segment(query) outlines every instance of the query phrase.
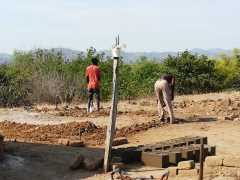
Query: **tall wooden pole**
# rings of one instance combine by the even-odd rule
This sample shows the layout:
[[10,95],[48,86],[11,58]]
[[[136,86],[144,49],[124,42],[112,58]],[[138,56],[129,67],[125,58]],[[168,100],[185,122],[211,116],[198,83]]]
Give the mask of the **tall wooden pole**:
[[203,170],[204,166],[203,168],[204,156],[204,146],[203,139],[201,139],[200,152],[200,169],[199,176],[199,180],[203,180]]
[[[109,121],[107,129],[106,140],[105,148],[104,165],[104,171],[107,172],[109,171],[110,165],[111,155],[112,145],[113,137],[114,139],[116,121],[117,113],[117,101],[118,103],[117,96],[118,93],[117,88],[117,83],[118,65],[118,61],[119,57],[115,57],[113,60],[113,79],[112,98],[112,103],[111,108]],[[116,48],[119,44],[119,35],[116,39]]]

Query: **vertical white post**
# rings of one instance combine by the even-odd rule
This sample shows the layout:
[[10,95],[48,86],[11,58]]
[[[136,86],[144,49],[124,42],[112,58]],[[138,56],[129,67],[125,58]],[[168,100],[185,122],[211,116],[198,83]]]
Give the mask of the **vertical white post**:
[[[117,83],[118,65],[118,61],[119,57],[114,57],[113,62],[113,79],[112,98],[112,102],[110,116],[108,125],[107,129],[105,149],[104,164],[104,171],[107,172],[108,172],[110,167],[111,153],[112,147],[112,143],[115,133],[115,129],[117,113],[117,101],[118,103],[117,96],[118,93],[117,88]],[[118,38],[116,40],[116,46],[120,45],[119,44],[119,35]]]

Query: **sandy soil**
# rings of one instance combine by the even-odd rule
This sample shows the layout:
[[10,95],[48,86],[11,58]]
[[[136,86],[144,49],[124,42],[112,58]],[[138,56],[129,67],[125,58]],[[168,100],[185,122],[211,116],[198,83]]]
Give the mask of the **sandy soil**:
[[[227,93],[222,93],[177,97],[174,104],[174,110],[179,123],[172,125],[150,126],[146,128],[138,130],[134,133],[125,133],[129,141],[128,146],[143,144],[147,144],[182,136],[191,135],[201,135],[208,136],[209,143],[217,146],[217,154],[231,154],[235,155],[239,154],[240,148],[240,110],[240,92],[229,92]],[[71,163],[77,153],[83,153],[87,155],[97,155],[102,153],[103,143],[95,147],[83,148],[72,148],[50,144],[41,144],[41,140],[37,143],[32,141],[31,145],[26,137],[25,143],[6,143],[8,157],[5,163],[0,164],[0,180],[21,179],[34,179],[38,180],[51,179],[71,179],[75,180],[82,179],[109,179],[109,174],[102,174],[99,172],[88,172],[81,170],[73,172],[68,170],[69,163]],[[22,108],[11,109],[0,109],[0,122],[5,120],[13,122],[23,123],[28,127],[28,124],[34,124],[41,127],[50,124],[48,129],[63,123],[75,122],[79,123],[88,121],[97,125],[98,128],[104,128],[108,121],[109,103],[103,103],[103,108],[99,113],[95,112],[90,115],[86,114],[84,107],[86,105],[73,105],[66,109],[62,107],[58,110],[54,110],[54,106],[44,105],[35,106],[32,110],[27,111]],[[119,102],[119,112],[117,122],[117,129],[134,127],[138,124],[152,122],[157,120],[156,101],[152,98],[135,101],[130,104],[123,102]],[[149,167],[135,166],[129,168],[129,173],[133,176],[145,176],[154,175],[159,176],[163,172]],[[7,139],[9,135],[14,136],[15,129],[11,127],[16,127],[16,124],[10,127],[6,132],[4,125],[0,129]],[[21,133],[15,133],[16,135],[21,136]],[[195,179],[194,178],[183,178],[185,179]],[[17,164],[17,166],[11,165],[12,164]]]

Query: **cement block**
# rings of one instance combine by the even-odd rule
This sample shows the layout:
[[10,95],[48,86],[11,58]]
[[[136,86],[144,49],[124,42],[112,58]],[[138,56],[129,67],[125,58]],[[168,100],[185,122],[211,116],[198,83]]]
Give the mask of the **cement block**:
[[166,154],[159,154],[144,152],[142,152],[142,162],[145,164],[143,165],[156,167],[163,168],[167,168],[169,165],[169,156]]
[[183,161],[192,160],[194,160],[194,154],[193,150],[187,149],[182,149],[181,152],[181,157]]
[[208,156],[207,158],[206,156],[205,162],[206,166],[210,167],[223,166],[223,156]]
[[180,162],[182,157],[180,156],[183,155],[179,152],[170,152],[169,155],[169,163],[172,164],[177,165],[178,163],[179,162]]
[[181,176],[192,176],[190,177],[194,176],[198,176],[199,171],[196,169],[188,169],[190,170],[184,169],[180,170],[179,168],[178,173],[178,175]]
[[172,177],[176,176],[177,174],[178,176],[178,167],[168,167],[169,176]]
[[190,161],[182,161],[178,163],[178,169],[180,170],[184,170],[193,169],[195,166],[195,164],[193,160],[188,160]]

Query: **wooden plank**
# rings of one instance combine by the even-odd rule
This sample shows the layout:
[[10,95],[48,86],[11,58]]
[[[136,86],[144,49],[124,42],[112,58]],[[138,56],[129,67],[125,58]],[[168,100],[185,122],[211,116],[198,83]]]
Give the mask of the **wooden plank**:
[[[105,146],[104,167],[104,171],[107,172],[109,171],[111,156],[112,144],[115,132],[116,119],[117,115],[117,101],[118,103],[117,96],[118,93],[117,88],[117,80],[118,68],[118,64],[119,58],[114,58],[113,61],[113,79],[112,98],[112,103],[111,108],[109,121],[107,129],[106,141]],[[116,37],[116,46],[120,45],[119,44],[119,35],[117,39]]]
[[200,154],[200,169],[199,176],[199,180],[203,180],[203,167],[204,153],[204,144],[203,139],[201,139]]

